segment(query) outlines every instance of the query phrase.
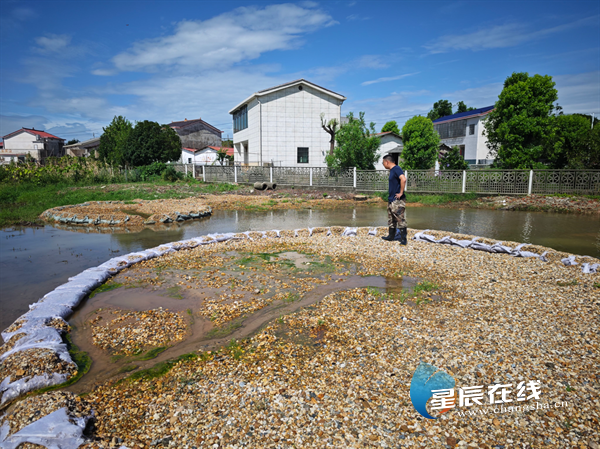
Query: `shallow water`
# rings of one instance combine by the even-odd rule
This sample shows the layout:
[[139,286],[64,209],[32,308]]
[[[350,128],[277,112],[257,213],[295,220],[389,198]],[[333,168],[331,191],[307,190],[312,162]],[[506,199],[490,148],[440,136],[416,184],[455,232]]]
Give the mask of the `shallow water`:
[[[290,229],[323,226],[386,226],[387,214],[384,205],[354,209],[322,210],[281,210],[262,212],[238,211],[217,211],[209,218],[178,224],[159,230],[144,229],[140,232],[110,232],[98,233],[80,228],[62,229],[50,225],[40,228],[4,229],[0,234],[0,329],[5,329],[19,316],[27,311],[30,304],[86,268],[98,265],[112,257],[174,241],[209,233],[226,232],[240,232],[251,230]],[[600,257],[600,216],[532,212],[446,209],[429,207],[410,208],[406,209],[409,228],[443,230],[497,239],[537,244],[576,254]]]

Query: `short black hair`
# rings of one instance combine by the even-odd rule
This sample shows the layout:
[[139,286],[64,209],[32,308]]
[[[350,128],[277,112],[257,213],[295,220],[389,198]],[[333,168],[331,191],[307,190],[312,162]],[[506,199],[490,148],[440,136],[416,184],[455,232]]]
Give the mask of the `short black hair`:
[[386,154],[383,158],[383,160],[390,161],[388,162],[393,162],[393,156],[390,154]]

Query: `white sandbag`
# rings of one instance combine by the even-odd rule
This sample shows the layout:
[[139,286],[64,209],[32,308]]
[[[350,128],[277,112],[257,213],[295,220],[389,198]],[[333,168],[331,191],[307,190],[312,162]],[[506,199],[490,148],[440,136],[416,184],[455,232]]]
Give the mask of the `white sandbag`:
[[311,228],[309,227],[307,228],[309,233],[309,237],[313,235],[313,232],[314,228]]
[[477,242],[476,239],[473,239],[472,244],[468,247],[474,250],[483,251],[490,253],[494,252],[493,251],[490,245],[485,244],[480,242]]
[[571,255],[566,258],[561,259],[561,262],[566,266],[573,266],[578,264],[578,262],[576,262],[576,257],[575,255]]
[[69,417],[67,413],[67,408],[64,407],[51,413],[28,425],[17,432],[9,436],[10,426],[5,421],[0,429],[0,446],[4,449],[15,449],[24,443],[31,443],[43,446],[49,449],[76,449],[85,443],[83,436],[83,432],[90,417],[79,418]]
[[3,404],[12,400],[30,391],[63,383],[67,380],[67,374],[61,374],[57,373],[45,374],[32,377],[34,378],[26,377],[22,378],[14,382],[10,383],[10,376],[5,378],[0,384],[0,392],[2,395],[2,399],[0,400],[0,404]]
[[494,253],[498,253],[509,254],[513,251],[513,249],[507,246],[502,245],[502,242],[498,242],[491,246],[491,248]]
[[31,310],[20,317],[25,319],[36,318],[48,318],[59,317],[64,319],[68,317],[72,312],[71,308],[64,305],[58,304],[50,304],[38,303]]
[[377,236],[377,229],[375,228],[370,228],[367,235],[369,236],[373,235],[371,236]]
[[427,230],[416,233],[413,237],[413,240],[420,241],[424,241],[433,243],[437,243],[437,240],[431,235],[426,234]]
[[0,355],[0,361],[17,352],[35,348],[42,349],[51,349],[59,355],[64,361],[71,362],[67,347],[63,342],[60,331],[54,328],[48,327],[43,328],[27,330],[24,336],[18,339],[13,347],[8,351]]
[[80,303],[82,299],[86,297],[89,291],[74,291],[58,290],[54,290],[43,297],[36,305],[47,304],[59,305],[63,305],[72,308],[76,307]]
[[[19,318],[15,321],[24,320],[24,322],[18,330],[11,332],[4,330],[1,335],[5,343],[9,341],[14,335],[21,333],[27,333],[36,329],[48,327],[48,323],[51,318],[45,317],[34,317],[24,318],[26,316],[24,315]],[[66,324],[65,320],[61,318],[57,318],[64,322]]]
[[276,233],[276,237],[279,238],[282,236],[280,234],[281,230],[274,230],[272,231]]
[[436,243],[441,244],[448,244],[452,245],[454,243],[455,239],[450,238],[449,236],[445,236],[437,241]]
[[327,236],[331,236],[332,234],[331,228],[326,228],[328,229],[326,235]]
[[463,240],[451,239],[453,247],[454,246],[458,246],[464,248],[468,248],[472,245],[473,241],[477,238],[473,238],[472,240]]
[[357,228],[346,227],[342,233],[341,235],[344,236],[357,236]]
[[583,263],[582,266],[582,272],[585,274],[597,273],[597,272],[599,265],[600,264]]

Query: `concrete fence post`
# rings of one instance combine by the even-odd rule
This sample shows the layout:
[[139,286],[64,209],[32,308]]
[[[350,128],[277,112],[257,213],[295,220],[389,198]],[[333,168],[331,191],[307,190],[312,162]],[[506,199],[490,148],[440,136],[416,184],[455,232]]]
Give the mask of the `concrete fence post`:
[[408,171],[406,170],[404,170],[405,177],[406,179],[405,192],[407,191],[408,187]]
[[203,182],[206,182],[206,165],[203,165],[202,168]]
[[193,178],[196,179],[196,166],[195,162],[192,166],[192,168]]
[[467,171],[463,170],[462,175],[462,193],[464,194],[466,191],[466,172]]
[[234,182],[237,183],[238,181],[237,170],[237,166],[234,165]]
[[313,170],[312,166],[309,170],[309,184],[312,188],[313,182]]
[[185,174],[186,178],[188,173],[188,168],[187,164],[184,164]]
[[353,167],[353,186],[356,190],[357,184],[357,171],[356,167]]
[[268,168],[270,168],[270,181],[272,184],[273,180],[273,168],[272,166]]
[[529,176],[528,189],[528,195],[530,195],[532,194],[533,176],[533,170],[530,170]]

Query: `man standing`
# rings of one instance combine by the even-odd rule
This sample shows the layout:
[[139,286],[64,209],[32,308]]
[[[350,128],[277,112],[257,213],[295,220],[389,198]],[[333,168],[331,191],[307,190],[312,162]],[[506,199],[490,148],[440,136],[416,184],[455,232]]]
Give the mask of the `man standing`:
[[383,166],[390,171],[389,180],[388,203],[388,219],[389,235],[381,238],[388,241],[394,241],[396,234],[396,229],[399,228],[400,240],[401,245],[407,245],[407,227],[405,217],[405,195],[406,177],[402,169],[393,162],[392,156],[388,154],[383,157]]

